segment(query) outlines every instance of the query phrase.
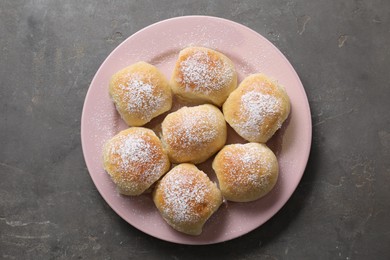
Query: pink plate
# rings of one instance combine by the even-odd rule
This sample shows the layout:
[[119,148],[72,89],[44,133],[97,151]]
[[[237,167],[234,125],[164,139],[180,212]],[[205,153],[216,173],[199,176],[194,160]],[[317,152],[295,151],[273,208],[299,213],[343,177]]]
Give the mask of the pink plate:
[[[260,226],[280,210],[290,197],[300,181],[307,163],[311,144],[311,118],[309,104],[303,87],[294,69],[281,52],[271,43],[253,30],[234,22],[219,18],[203,16],[188,16],[170,19],[151,25],[134,34],[117,47],[102,64],[95,76],[87,93],[82,114],[81,127],[82,146],[86,163],[92,179],[101,195],[116,213],[133,226],[150,235],[168,241],[184,244],[211,244],[233,239],[249,232]],[[114,185],[102,167],[102,146],[104,142],[126,127],[117,113],[108,93],[108,86],[111,75],[122,68],[138,61],[146,61],[156,66],[169,78],[179,51],[188,46],[204,46],[220,51],[232,59],[236,66],[240,81],[251,73],[262,72],[275,79],[285,87],[291,100],[292,110],[290,116],[283,126],[267,144],[276,153],[280,167],[280,173],[278,181],[274,189],[262,199],[248,203],[225,203],[205,224],[203,232],[200,236],[188,236],[175,231],[164,222],[154,205],[150,193],[133,198],[119,195]],[[215,174],[206,166],[202,167],[210,176]]]

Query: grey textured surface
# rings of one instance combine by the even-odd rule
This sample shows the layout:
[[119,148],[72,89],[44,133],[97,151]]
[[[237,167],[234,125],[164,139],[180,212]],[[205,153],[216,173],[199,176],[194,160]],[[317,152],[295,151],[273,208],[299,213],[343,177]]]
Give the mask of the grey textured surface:
[[[0,259],[194,259],[216,257],[227,259],[390,259],[390,163],[390,118],[389,114],[390,80],[390,2],[384,0],[306,1],[302,0],[280,1],[95,1],[52,1],[46,0],[26,1],[0,1]],[[290,60],[304,84],[312,110],[313,128],[313,142],[310,159],[301,183],[287,204],[266,224],[243,237],[224,243],[207,246],[190,246],[171,244],[151,237],[137,230],[117,216],[103,200],[94,186],[84,163],[80,141],[80,119],[84,99],[92,78],[103,60],[123,40],[141,28],[163,19],[189,14],[201,14],[223,17],[247,25],[273,42]]]

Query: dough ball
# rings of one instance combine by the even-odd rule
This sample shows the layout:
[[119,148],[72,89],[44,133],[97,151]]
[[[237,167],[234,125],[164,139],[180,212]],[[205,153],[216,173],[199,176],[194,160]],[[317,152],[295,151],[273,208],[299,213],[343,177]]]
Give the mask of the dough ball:
[[113,181],[117,186],[120,193],[126,195],[139,195],[143,193],[163,175],[169,170],[170,166],[169,159],[162,146],[160,139],[156,136],[152,130],[140,127],[132,127],[119,133],[111,139],[104,145],[103,152],[103,156],[104,168],[111,177]]
[[225,101],[229,95],[237,86],[237,74],[234,65],[230,59],[221,53],[204,47],[188,47],[180,52],[179,57],[176,63],[171,80],[171,86],[174,93],[183,99],[195,104],[212,103],[217,106],[221,106]]
[[226,101],[223,106],[223,112],[226,120],[235,131],[243,138],[251,142],[259,142],[264,143],[268,141],[281,126],[288,116],[290,112],[290,102],[286,92],[283,87],[271,80],[266,76],[262,74],[253,74],[244,79],[236,90],[232,92]]
[[196,166],[191,164],[180,164],[167,173],[157,184],[153,195],[153,199],[155,204],[165,221],[176,230],[191,235],[197,235],[201,234],[204,224],[219,207],[222,203],[222,196],[220,191],[204,172],[198,170]]
[[246,144],[234,144],[225,146],[217,155],[214,160],[212,166],[218,178],[219,186],[223,196],[228,200],[238,202],[246,202],[256,200],[266,195],[274,186],[278,178],[278,164],[277,159],[273,152],[265,144],[253,143],[248,143]]
[[130,126],[141,126],[147,123],[157,116],[171,109],[172,103],[172,93],[168,82],[164,75],[154,66],[144,62],[138,62],[117,72],[112,76],[109,87],[109,92],[119,113],[125,122]]
[[171,162],[178,163],[190,162],[195,164],[200,163],[205,161],[225,145],[227,134],[227,128],[223,115],[219,109],[212,105],[206,104],[193,107],[184,107],[168,115],[162,123],[162,140]]

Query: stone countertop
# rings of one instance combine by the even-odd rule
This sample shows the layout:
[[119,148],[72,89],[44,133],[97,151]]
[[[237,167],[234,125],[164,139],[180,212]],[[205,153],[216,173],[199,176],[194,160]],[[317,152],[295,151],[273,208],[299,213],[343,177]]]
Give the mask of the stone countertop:
[[[27,1],[0,1],[0,148],[0,259],[200,259],[204,258],[231,259],[390,259],[390,163],[390,102],[390,2],[378,0],[314,1],[163,1]],[[193,14],[211,15],[226,18],[248,26],[270,40],[290,61],[299,75],[307,93],[312,113],[313,142],[309,161],[301,183],[285,206],[270,220],[259,228],[242,237],[223,243],[205,246],[193,246],[179,245],[159,240],[139,231],[120,218],[104,201],[91,180],[83,158],[80,137],[80,121],[83,102],[90,83],[99,66],[111,51],[129,36],[146,26],[167,18]]]

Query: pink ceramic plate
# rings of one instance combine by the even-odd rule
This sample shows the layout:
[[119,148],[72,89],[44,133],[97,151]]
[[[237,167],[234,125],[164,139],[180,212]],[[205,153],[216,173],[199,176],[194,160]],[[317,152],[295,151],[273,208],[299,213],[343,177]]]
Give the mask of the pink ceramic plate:
[[[275,46],[256,32],[242,25],[224,19],[202,16],[189,16],[170,19],[152,25],[132,35],[114,50],[103,63],[94,78],[87,94],[82,115],[81,134],[84,157],[91,176],[99,192],[114,211],[130,224],[149,235],[168,241],[185,244],[211,244],[233,239],[254,230],[273,216],[288,200],[296,188],[303,174],[308,159],[311,143],[311,116],[307,98],[303,87],[291,64]],[[108,95],[108,87],[110,76],[122,68],[138,61],[146,61],[158,67],[169,78],[179,51],[188,46],[204,46],[220,51],[232,59],[236,66],[240,81],[251,73],[262,72],[277,80],[285,87],[291,100],[292,110],[290,117],[268,144],[278,157],[280,168],[280,176],[276,186],[266,197],[251,203],[229,203],[222,205],[216,214],[207,222],[201,235],[195,237],[182,234],[174,230],[163,221],[154,205],[150,194],[142,195],[138,197],[128,197],[119,195],[109,177],[102,168],[102,146],[104,142],[126,127],[117,113]],[[200,166],[206,171],[210,167]]]

